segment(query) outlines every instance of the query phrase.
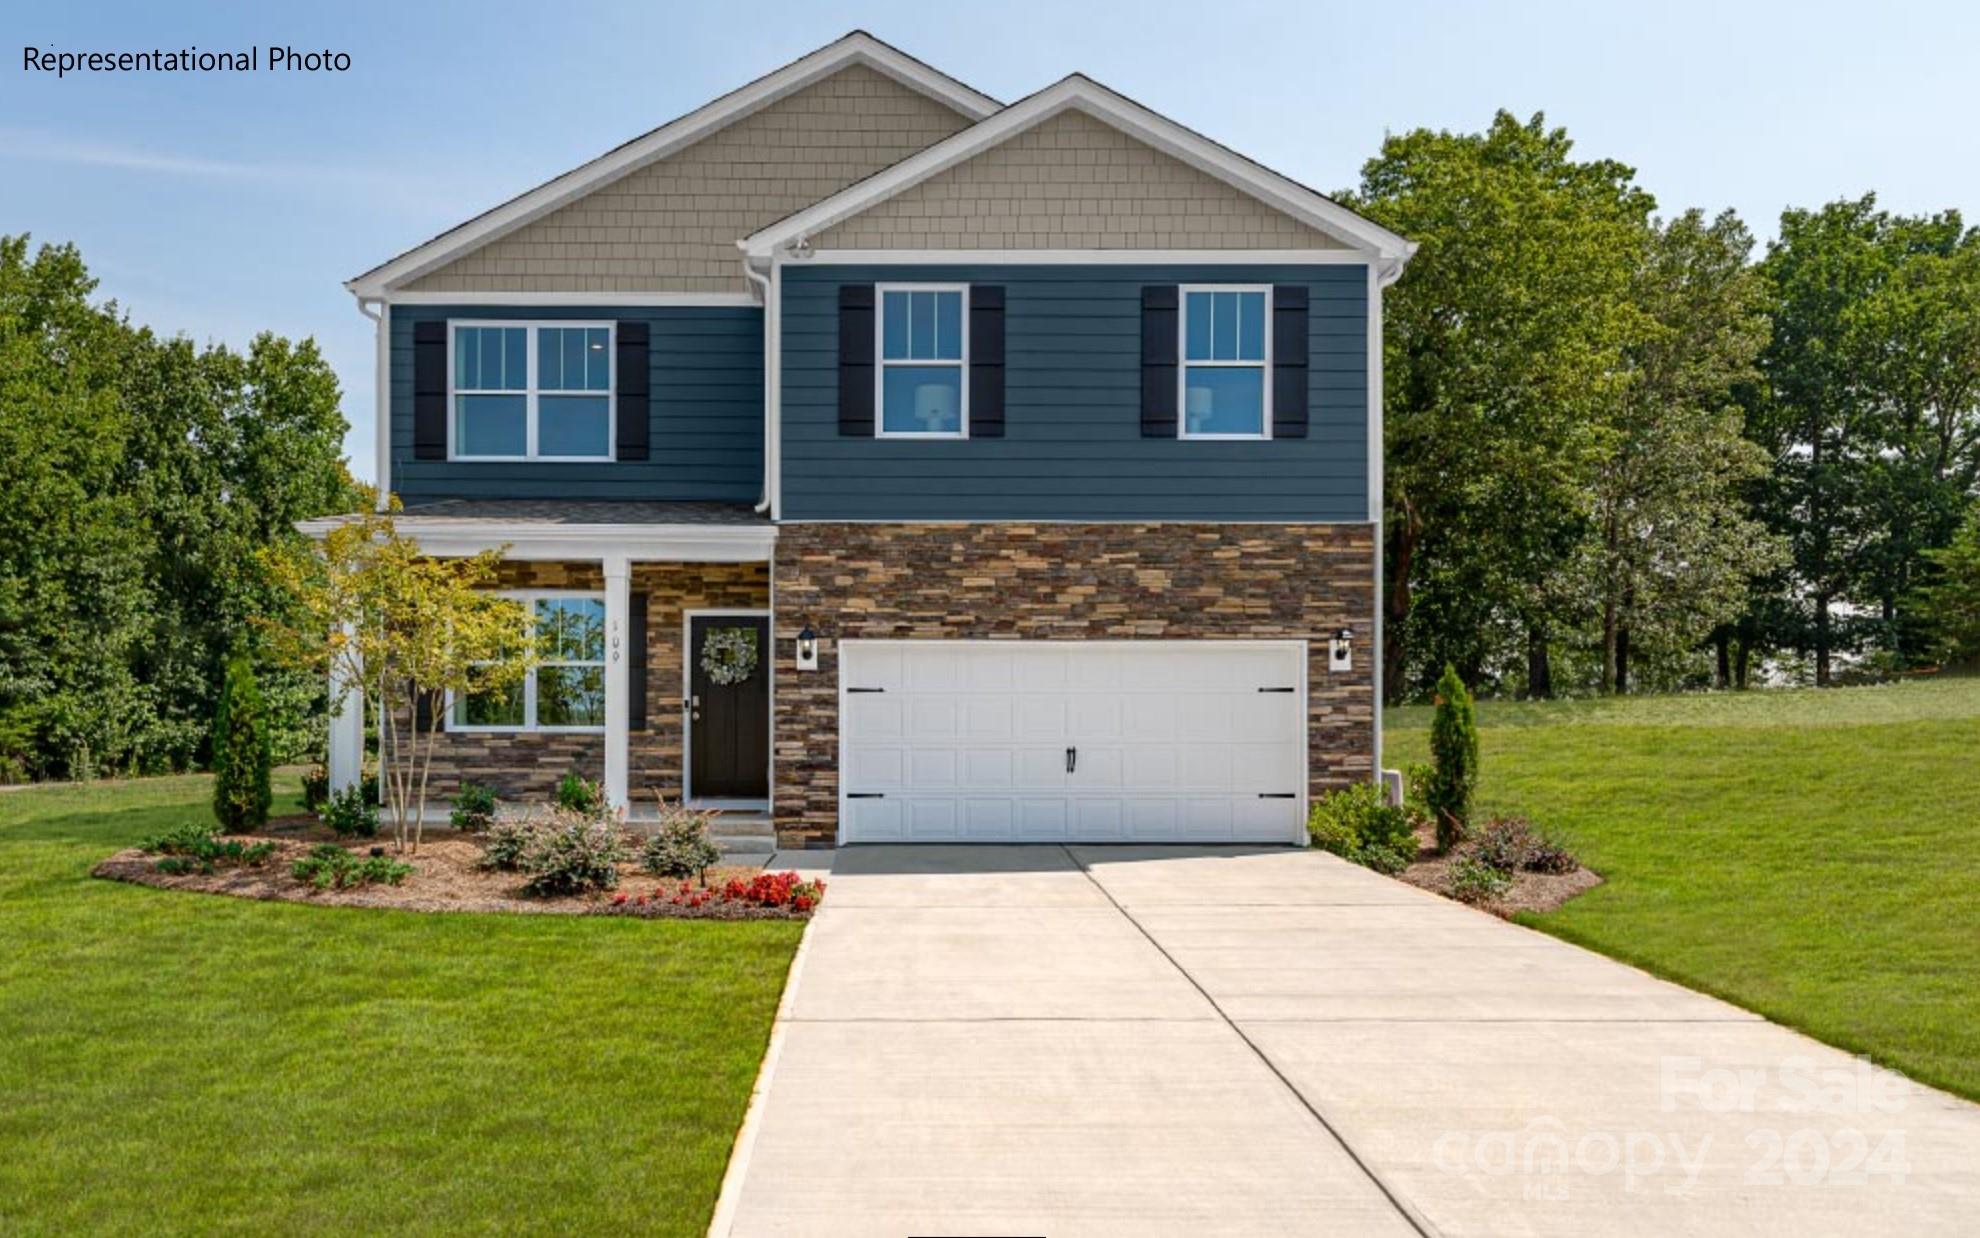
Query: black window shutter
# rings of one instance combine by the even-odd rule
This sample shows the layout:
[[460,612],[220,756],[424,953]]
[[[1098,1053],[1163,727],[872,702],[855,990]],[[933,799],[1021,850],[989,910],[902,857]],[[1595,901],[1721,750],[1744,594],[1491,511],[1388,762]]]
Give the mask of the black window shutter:
[[[423,737],[432,729],[434,718],[433,710],[435,703],[434,693],[422,691],[414,691],[414,733],[416,737]],[[412,687],[409,680],[408,687]]]
[[647,633],[648,593],[632,592],[629,598],[628,633],[628,706],[629,730],[642,733],[648,729],[647,712]]
[[649,324],[639,321],[619,321],[616,327],[616,400],[615,419],[616,459],[623,461],[641,461],[649,458],[650,410]]
[[870,284],[847,284],[839,288],[839,433],[843,436],[873,437],[875,430],[875,287]]
[[1273,391],[1272,434],[1274,438],[1306,438],[1308,431],[1308,288],[1303,285],[1280,285],[1273,288],[1272,299],[1273,308],[1272,375]]
[[1174,285],[1142,287],[1142,316],[1141,433],[1143,437],[1175,438],[1178,431],[1178,378],[1179,288]]
[[420,321],[413,326],[413,436],[414,458],[420,460],[444,460],[447,456],[447,324],[443,321]]
[[1005,433],[1005,336],[1004,323],[1005,289],[1001,286],[976,286],[969,289],[969,435],[974,438],[1002,438]]

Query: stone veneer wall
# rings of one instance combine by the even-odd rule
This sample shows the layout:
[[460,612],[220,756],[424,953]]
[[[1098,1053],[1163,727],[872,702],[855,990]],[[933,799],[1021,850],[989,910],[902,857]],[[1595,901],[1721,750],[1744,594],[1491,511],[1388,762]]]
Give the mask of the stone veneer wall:
[[[782,525],[775,557],[776,629],[774,808],[780,846],[831,846],[838,826],[837,640],[851,638],[962,639],[1300,638],[1309,640],[1310,783],[1314,792],[1373,777],[1375,705],[1372,666],[1374,531],[1370,525],[801,523]],[[1328,673],[1326,638],[1343,625],[1358,633],[1354,672]],[[794,636],[808,622],[822,635],[818,669],[800,674],[794,666]]]
[[[690,609],[763,609],[769,606],[769,564],[641,563],[632,565],[631,591],[647,593],[646,730],[634,730],[629,737],[628,791],[635,802],[649,802],[656,791],[672,800],[681,796],[683,776],[683,611]],[[447,733],[440,735],[433,761],[429,794],[436,799],[449,798],[464,778],[492,786],[510,800],[547,798],[564,772],[574,767],[595,780],[603,777],[603,735],[555,733]],[[597,563],[512,562],[503,565],[501,587],[511,589],[558,589],[604,591],[602,571]]]

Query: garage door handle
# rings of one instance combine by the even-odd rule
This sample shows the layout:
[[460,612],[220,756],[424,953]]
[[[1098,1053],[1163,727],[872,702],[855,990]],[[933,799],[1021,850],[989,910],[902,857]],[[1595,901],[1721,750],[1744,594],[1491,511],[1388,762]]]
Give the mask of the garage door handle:
[[1289,792],[1287,793],[1259,793],[1257,798],[1286,799],[1296,799],[1298,794]]
[[885,798],[884,793],[848,793],[847,799]]

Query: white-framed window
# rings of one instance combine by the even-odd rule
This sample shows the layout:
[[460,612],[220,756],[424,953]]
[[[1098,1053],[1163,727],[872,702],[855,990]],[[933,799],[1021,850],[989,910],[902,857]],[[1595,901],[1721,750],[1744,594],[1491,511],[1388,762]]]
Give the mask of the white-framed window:
[[449,458],[461,460],[609,460],[613,458],[614,324],[607,322],[561,321],[454,321],[449,322]]
[[456,697],[449,702],[448,730],[452,732],[499,731],[603,731],[605,708],[605,606],[603,594],[560,591],[504,592],[528,606],[536,626],[538,660],[521,681],[503,692]]
[[875,430],[878,437],[925,438],[966,438],[968,432],[967,331],[967,286],[958,284],[883,284],[877,286]]
[[1269,285],[1184,285],[1179,289],[1181,301],[1179,354],[1181,358],[1178,433],[1185,439],[1266,439],[1271,437],[1271,299]]

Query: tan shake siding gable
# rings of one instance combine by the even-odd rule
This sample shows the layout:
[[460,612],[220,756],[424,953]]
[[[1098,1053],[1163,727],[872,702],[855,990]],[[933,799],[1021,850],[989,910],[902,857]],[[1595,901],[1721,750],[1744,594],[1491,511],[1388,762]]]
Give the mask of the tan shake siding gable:
[[969,122],[950,108],[864,65],[851,65],[671,155],[621,178],[404,286],[420,292],[746,292],[737,240],[957,132]]
[[1345,249],[1341,242],[1267,206],[1251,196],[1076,109],[1068,109],[821,232],[812,242],[821,249]]
[[[1309,642],[1309,781],[1313,794],[1373,777],[1375,707],[1372,663],[1363,651],[1349,673],[1328,671],[1327,638],[1345,626],[1364,636],[1373,630],[1374,540],[1368,525],[817,523],[783,524],[775,552],[776,650],[773,808],[780,847],[834,846],[838,824],[838,641],[845,639],[1299,639]],[[794,638],[809,623],[822,637],[817,671],[797,671]]]

